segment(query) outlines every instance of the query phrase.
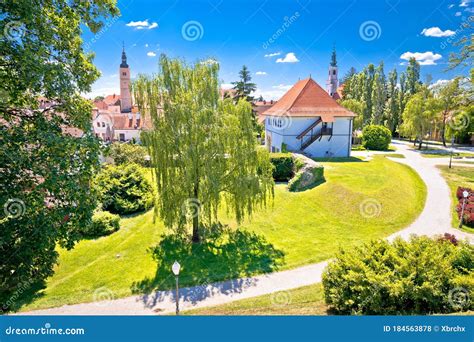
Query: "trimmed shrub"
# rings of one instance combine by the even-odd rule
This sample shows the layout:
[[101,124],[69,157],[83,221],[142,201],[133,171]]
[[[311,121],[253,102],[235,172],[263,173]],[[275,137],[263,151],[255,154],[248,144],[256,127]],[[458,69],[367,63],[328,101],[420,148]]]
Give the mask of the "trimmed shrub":
[[[458,214],[458,218],[461,219],[461,213],[463,212],[463,223],[468,226],[474,227],[474,191],[468,188],[458,187],[456,194],[457,200],[458,198],[458,203],[456,207],[456,211]],[[464,202],[463,193],[466,190],[469,194],[465,202],[464,209],[464,213],[462,210],[463,202]]]
[[333,261],[328,265],[323,274],[323,283],[326,303],[337,313],[342,314],[388,315],[397,314],[424,314],[447,313],[474,309],[473,302],[469,300],[474,295],[474,247],[465,242],[457,241],[457,245],[448,240],[431,239],[427,237],[414,237],[409,241],[397,239],[391,243],[385,240],[375,241],[351,249],[341,250]]
[[270,156],[270,160],[274,167],[273,174],[273,179],[276,181],[288,181],[293,177],[294,173],[295,164],[294,163],[294,159],[291,153],[271,153]]
[[145,210],[151,207],[153,203],[153,190],[152,186],[145,176],[142,168],[138,164],[119,165],[121,166],[107,165],[99,174],[95,180],[99,195],[99,199],[102,204],[102,209],[109,211],[116,214],[129,214]]
[[106,155],[114,160],[114,163],[117,165],[135,163],[145,167],[150,167],[150,161],[151,160],[147,159],[148,154],[147,149],[143,146],[135,144],[129,143],[119,142],[115,142],[111,144]]
[[116,231],[120,229],[120,225],[119,224],[120,218],[119,216],[106,211],[97,211],[93,214],[91,223],[83,233],[84,236],[88,238],[94,238],[109,235]]
[[370,150],[387,150],[391,141],[391,131],[387,128],[383,126],[379,125],[368,125],[363,128],[362,135],[362,143],[364,147]]

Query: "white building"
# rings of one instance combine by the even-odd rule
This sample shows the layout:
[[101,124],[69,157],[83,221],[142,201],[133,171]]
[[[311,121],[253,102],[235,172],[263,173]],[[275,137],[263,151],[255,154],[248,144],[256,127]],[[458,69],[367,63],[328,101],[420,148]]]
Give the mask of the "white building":
[[266,145],[270,152],[281,152],[284,146],[289,151],[299,151],[313,157],[350,157],[352,130],[352,122],[355,114],[341,106],[312,79],[308,78],[297,82],[277,103],[263,113],[265,120]]

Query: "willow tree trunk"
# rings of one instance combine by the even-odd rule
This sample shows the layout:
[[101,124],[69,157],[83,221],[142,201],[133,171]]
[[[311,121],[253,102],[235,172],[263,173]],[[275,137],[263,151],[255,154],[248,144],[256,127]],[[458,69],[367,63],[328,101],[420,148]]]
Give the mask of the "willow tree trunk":
[[195,212],[193,212],[193,217],[192,224],[193,228],[192,237],[192,243],[196,243],[200,241],[199,230],[199,226],[200,206],[200,202],[198,201],[199,191],[199,185],[195,183],[193,191],[194,198],[196,202],[197,207]]

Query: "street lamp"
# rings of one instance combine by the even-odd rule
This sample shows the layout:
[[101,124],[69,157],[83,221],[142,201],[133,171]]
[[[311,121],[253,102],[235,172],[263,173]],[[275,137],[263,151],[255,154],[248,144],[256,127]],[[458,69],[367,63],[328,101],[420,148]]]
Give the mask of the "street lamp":
[[463,223],[464,208],[465,208],[466,201],[469,195],[469,192],[466,190],[465,189],[462,193],[463,199],[462,208],[461,212],[459,228],[461,228]]
[[449,168],[451,168],[452,160],[453,153],[454,147],[454,135],[451,139],[450,157],[449,164]]
[[180,270],[181,265],[176,261],[175,261],[172,266],[172,271],[175,276],[176,280],[176,315],[179,315],[179,285],[178,278]]

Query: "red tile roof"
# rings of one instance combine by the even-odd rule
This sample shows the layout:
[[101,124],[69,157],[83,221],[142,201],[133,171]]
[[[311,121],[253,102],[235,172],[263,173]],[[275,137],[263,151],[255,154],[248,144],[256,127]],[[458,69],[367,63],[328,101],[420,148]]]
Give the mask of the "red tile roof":
[[263,115],[270,116],[278,116],[285,115],[297,117],[311,117],[320,116],[324,122],[333,122],[335,117],[355,117],[356,114],[342,107],[324,90],[312,79],[308,78],[297,82],[292,88],[287,91],[277,103],[263,113]]
[[104,98],[103,102],[104,102],[108,105],[118,105],[120,104],[119,99],[120,101],[120,95],[112,94],[114,95],[109,95]]

